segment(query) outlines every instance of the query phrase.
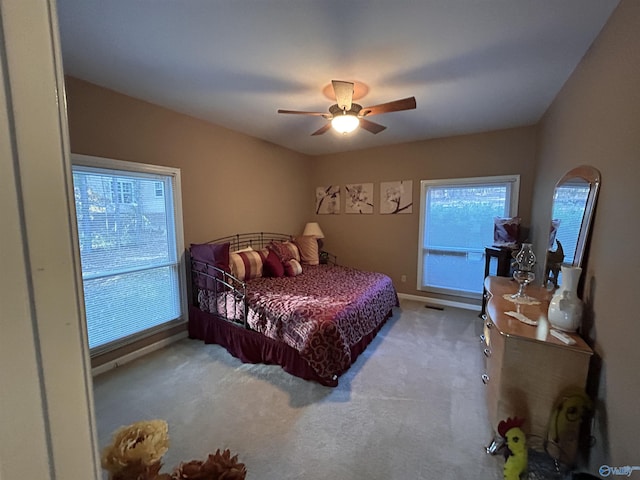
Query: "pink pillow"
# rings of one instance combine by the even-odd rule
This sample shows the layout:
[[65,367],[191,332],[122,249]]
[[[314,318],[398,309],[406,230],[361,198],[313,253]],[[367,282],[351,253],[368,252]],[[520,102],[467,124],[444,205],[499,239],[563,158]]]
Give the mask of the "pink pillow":
[[286,276],[293,277],[301,274],[303,270],[301,265],[296,259],[291,259],[284,263],[284,268]]
[[274,252],[282,262],[285,262],[292,258],[292,255],[289,249],[285,247],[282,242],[271,242],[266,246],[269,250]]
[[285,274],[285,269],[283,264],[279,258],[273,250],[269,250],[264,261],[264,273],[266,277],[283,277]]

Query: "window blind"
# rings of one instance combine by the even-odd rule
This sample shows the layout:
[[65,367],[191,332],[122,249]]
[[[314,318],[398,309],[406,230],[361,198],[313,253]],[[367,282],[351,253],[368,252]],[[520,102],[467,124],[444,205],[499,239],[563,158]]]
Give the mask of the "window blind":
[[[76,213],[80,246],[85,303],[89,342],[92,355],[116,348],[149,334],[180,320],[182,315],[181,286],[174,199],[175,191],[175,178],[172,174],[149,173],[142,167],[137,171],[81,165],[73,165],[73,176]],[[157,195],[161,184],[163,195]],[[135,169],[135,163],[128,166]]]
[[482,291],[484,268],[484,248],[493,243],[494,218],[515,215],[519,186],[519,176],[510,176],[428,181],[421,182],[421,218],[418,289],[423,290],[463,296],[478,296]]

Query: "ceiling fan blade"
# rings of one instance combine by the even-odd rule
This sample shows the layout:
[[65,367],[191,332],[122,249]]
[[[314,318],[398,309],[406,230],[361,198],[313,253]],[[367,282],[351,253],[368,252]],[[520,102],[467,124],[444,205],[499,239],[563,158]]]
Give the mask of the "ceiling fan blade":
[[354,83],[350,82],[332,80],[333,87],[336,98],[336,102],[339,107],[344,110],[348,111],[351,109],[352,101],[354,90]]
[[416,102],[415,97],[410,97],[386,103],[368,107],[365,107],[360,111],[359,116],[367,116],[391,112],[407,110],[414,109],[416,108]]
[[277,113],[288,114],[311,115],[312,116],[324,116],[329,115],[325,112],[323,113],[321,112],[313,112],[303,111],[287,110],[279,109]]
[[379,133],[387,128],[387,127],[370,121],[363,118],[361,118],[360,121],[360,127],[374,134],[375,134]]
[[327,122],[324,126],[312,133],[311,136],[314,136],[321,135],[327,132],[331,127],[331,123],[329,122]]

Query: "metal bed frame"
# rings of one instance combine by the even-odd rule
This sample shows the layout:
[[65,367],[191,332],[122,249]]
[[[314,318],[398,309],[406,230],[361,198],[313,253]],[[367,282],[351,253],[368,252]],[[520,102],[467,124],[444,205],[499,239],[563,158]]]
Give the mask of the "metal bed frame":
[[[212,293],[213,297],[217,302],[218,294],[225,293],[227,298],[232,295],[233,315],[229,315],[228,302],[224,301],[225,311],[214,315],[228,322],[242,327],[246,329],[251,329],[248,323],[248,306],[246,301],[247,283],[237,278],[227,271],[201,261],[195,260],[188,254],[187,264],[190,270],[187,275],[188,281],[189,297],[193,306],[199,307],[198,290],[195,286],[199,284],[211,285],[214,287],[205,289]],[[270,242],[293,241],[293,235],[269,232],[253,232],[226,236],[206,242],[208,244],[230,242],[230,253],[250,246],[255,250],[265,249]],[[324,251],[321,254],[321,263],[328,263],[337,264],[337,256]],[[243,312],[239,320],[237,314],[239,307]],[[215,305],[217,311],[220,305]]]

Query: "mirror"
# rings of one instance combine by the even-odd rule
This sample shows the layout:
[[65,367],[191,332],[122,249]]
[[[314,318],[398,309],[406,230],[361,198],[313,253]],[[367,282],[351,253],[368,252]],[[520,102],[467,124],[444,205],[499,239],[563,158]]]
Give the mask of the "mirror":
[[570,265],[582,267],[599,189],[600,185],[600,172],[592,166],[579,166],[566,173],[556,184],[553,197],[551,223],[548,250],[545,268],[545,285],[557,287],[560,281],[560,265]]

